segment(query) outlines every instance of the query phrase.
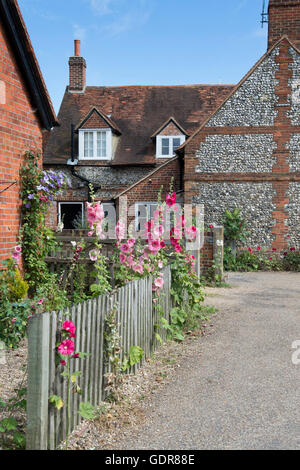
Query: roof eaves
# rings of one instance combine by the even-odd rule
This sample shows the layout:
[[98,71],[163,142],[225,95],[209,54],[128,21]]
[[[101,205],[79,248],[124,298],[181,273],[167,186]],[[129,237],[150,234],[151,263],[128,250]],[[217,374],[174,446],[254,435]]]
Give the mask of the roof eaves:
[[0,9],[1,17],[13,48],[18,59],[18,63],[24,73],[26,82],[32,97],[38,110],[38,114],[43,127],[48,130],[55,126],[59,125],[56,115],[36,57],[18,4],[16,0],[0,0]]

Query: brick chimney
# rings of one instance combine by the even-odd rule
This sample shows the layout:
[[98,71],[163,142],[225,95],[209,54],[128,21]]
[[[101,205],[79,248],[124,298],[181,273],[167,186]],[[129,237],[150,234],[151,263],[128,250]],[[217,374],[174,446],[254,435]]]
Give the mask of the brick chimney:
[[86,63],[85,59],[81,55],[80,49],[81,43],[80,45],[80,40],[74,40],[74,56],[69,58],[69,91],[73,93],[79,93],[85,91],[86,83]]
[[289,40],[299,48],[300,48],[300,0],[269,0],[268,19],[269,17],[268,49],[284,35],[288,36]]

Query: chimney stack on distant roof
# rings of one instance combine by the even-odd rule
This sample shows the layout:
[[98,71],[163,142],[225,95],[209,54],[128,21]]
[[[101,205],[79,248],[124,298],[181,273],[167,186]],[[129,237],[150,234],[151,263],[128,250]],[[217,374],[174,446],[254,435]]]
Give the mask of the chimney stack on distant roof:
[[81,44],[80,40],[74,40],[74,56],[69,58],[69,79],[70,77],[69,86],[69,92],[76,93],[81,93],[85,91],[86,83],[86,63],[85,59],[81,55]]
[[272,47],[283,35],[286,35],[292,43],[300,49],[300,0],[269,0],[268,19],[269,26],[268,37],[268,48]]

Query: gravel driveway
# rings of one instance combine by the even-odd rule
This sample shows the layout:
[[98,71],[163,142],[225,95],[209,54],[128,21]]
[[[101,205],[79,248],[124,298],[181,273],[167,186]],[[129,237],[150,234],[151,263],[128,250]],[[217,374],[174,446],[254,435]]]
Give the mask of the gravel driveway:
[[300,366],[292,363],[292,342],[300,338],[300,273],[269,273],[229,273],[228,282],[234,287],[223,289],[208,289],[210,295],[205,302],[220,309],[213,322],[212,334],[200,338],[192,344],[190,353],[172,379],[153,400],[147,408],[146,419],[143,425],[125,430],[115,444],[114,449],[188,450],[205,449],[300,449]]

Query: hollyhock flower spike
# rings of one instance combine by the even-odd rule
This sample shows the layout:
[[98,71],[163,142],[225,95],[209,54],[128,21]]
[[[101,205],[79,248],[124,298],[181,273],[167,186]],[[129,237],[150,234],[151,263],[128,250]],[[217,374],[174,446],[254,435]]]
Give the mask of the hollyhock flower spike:
[[160,278],[156,278],[154,281],[154,286],[157,288],[161,289],[163,287],[164,283],[164,281],[162,277],[158,277]]
[[74,343],[72,340],[64,340],[58,347],[58,352],[62,355],[70,355],[74,353],[74,348],[75,350]]
[[62,326],[62,328],[63,330],[68,332],[72,334],[75,334],[76,328],[73,322],[71,321],[65,321]]

